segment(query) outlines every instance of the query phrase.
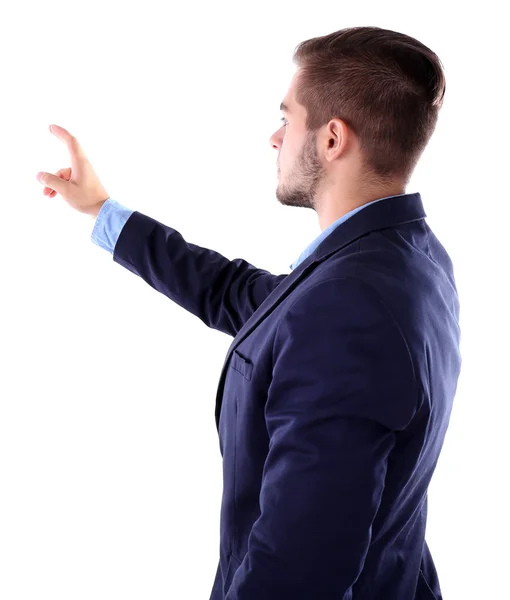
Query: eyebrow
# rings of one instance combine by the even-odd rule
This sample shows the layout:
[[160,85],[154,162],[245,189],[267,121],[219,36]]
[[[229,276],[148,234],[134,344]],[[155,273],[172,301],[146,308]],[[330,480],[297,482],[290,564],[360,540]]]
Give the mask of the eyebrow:
[[291,112],[288,106],[283,102],[281,102],[280,107],[280,111],[286,112],[290,114]]

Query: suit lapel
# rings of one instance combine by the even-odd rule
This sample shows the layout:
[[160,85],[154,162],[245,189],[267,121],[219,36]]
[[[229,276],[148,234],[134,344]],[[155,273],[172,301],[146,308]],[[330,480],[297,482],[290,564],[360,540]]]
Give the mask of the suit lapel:
[[221,373],[217,391],[215,413],[217,429],[219,430],[219,419],[225,379],[229,361],[234,350],[261,322],[273,310],[323,261],[360,237],[372,231],[389,227],[393,227],[401,224],[426,217],[420,194],[414,193],[385,199],[361,210],[342,223],[325,238],[315,251],[285,278],[269,295],[238,332],[228,350]]

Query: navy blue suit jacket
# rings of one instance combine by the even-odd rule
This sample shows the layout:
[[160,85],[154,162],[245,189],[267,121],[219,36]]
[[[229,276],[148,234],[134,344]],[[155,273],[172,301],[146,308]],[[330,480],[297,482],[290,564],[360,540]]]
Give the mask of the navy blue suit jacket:
[[461,366],[458,298],[452,264],[446,250],[428,226],[420,193],[392,197],[366,207],[338,226],[290,275],[274,275],[241,259],[229,260],[212,250],[186,242],[178,231],[136,211],[126,221],[115,246],[113,259],[216,330],[234,336],[223,367],[216,396],[215,414],[223,463],[223,486],[219,561],[210,600],[438,600],[442,598],[437,574],[425,537],[428,487],[445,437]]

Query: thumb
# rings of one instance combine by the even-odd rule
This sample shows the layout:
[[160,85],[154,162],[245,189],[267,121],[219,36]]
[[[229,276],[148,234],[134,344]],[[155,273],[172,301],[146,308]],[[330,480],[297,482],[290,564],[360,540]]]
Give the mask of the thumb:
[[62,195],[67,190],[69,185],[69,181],[63,179],[57,176],[50,173],[40,172],[36,174],[36,179],[40,182],[45,184],[45,186],[50,188],[54,190]]

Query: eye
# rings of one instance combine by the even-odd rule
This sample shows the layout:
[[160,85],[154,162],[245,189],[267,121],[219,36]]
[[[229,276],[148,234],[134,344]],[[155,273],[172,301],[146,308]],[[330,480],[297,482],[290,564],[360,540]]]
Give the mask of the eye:
[[287,125],[288,123],[288,121],[284,118],[286,117],[282,117],[281,116],[280,121],[283,122],[285,121],[284,125]]

